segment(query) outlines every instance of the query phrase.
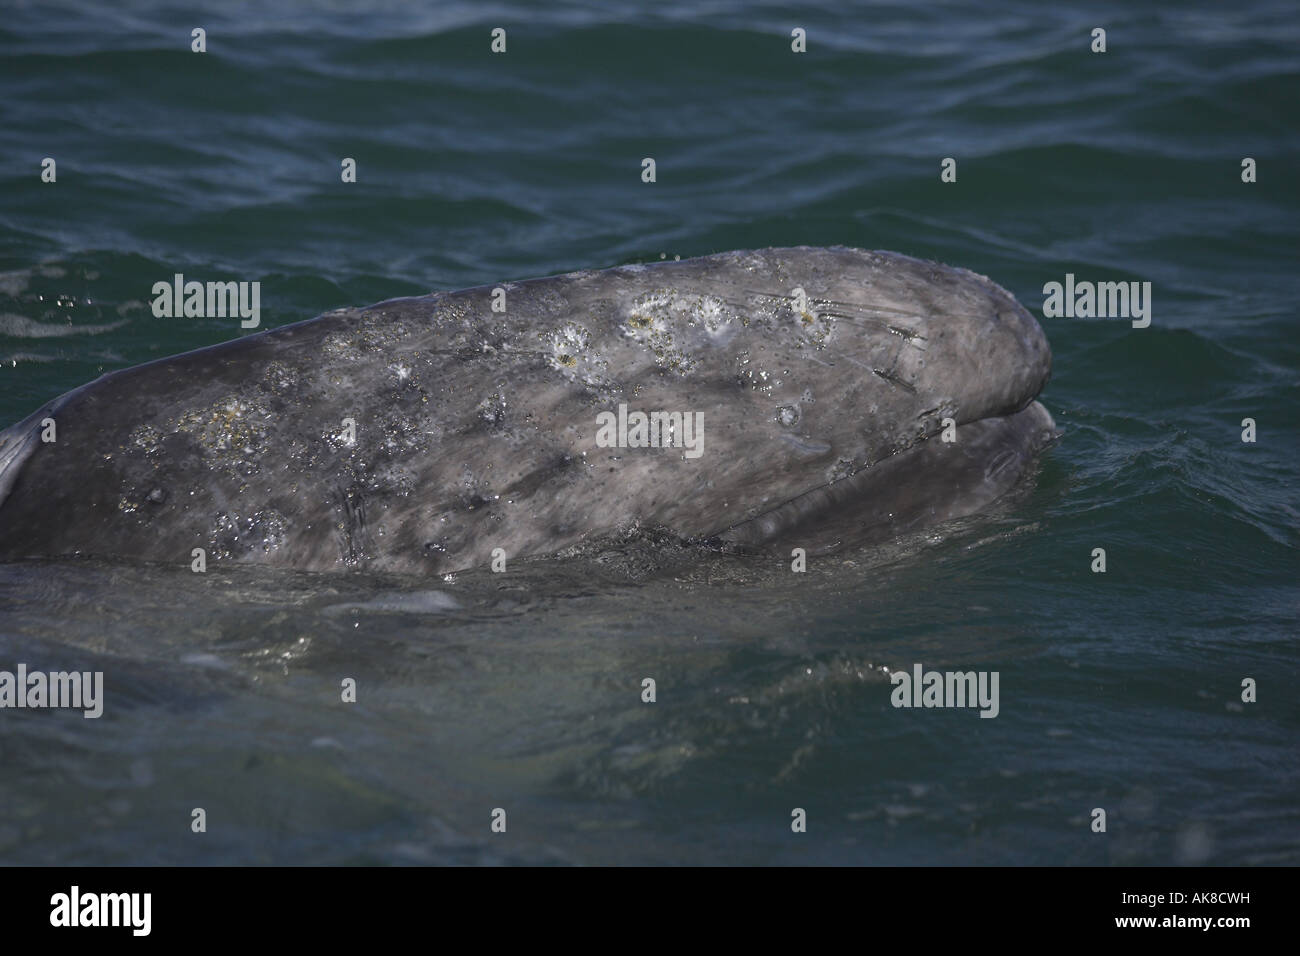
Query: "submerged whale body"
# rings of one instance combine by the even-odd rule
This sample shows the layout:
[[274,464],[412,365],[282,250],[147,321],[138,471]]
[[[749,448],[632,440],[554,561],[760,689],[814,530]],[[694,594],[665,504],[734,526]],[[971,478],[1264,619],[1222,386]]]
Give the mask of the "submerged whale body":
[[240,561],[316,570],[358,567],[405,573],[443,573],[509,558],[551,553],[627,529],[652,528],[741,547],[825,547],[870,540],[978,510],[1011,488],[1055,432],[1050,415],[1034,400],[1050,376],[1050,350],[1038,322],[999,285],[968,271],[885,252],[804,247],[724,253],[695,259],[583,272],[338,310],[315,319],[109,374],[52,401],[0,435],[0,559],[80,555],[183,564],[201,547],[209,561]]

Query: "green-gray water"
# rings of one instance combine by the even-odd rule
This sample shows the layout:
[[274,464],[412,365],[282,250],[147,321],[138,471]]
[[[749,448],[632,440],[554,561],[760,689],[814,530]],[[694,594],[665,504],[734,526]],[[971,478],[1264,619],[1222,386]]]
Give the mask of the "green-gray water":
[[[1079,279],[1152,282],[1152,323],[1044,317],[1056,371],[1043,399],[1065,434],[1022,490],[989,512],[879,550],[814,562],[805,576],[740,558],[684,551],[657,577],[637,574],[646,542],[617,553],[418,582],[217,568],[206,573],[75,562],[0,565],[0,666],[105,671],[105,715],[0,710],[0,863],[578,862],[1295,864],[1300,861],[1297,442],[1297,296],[1300,20],[1290,4],[911,5],[571,4],[272,4],[4,4],[0,53],[0,427],[99,374],[242,334],[232,319],[155,319],[151,286],[172,277],[261,281],[263,328],[400,295],[739,248],[844,244],[937,259],[993,277],[1039,315],[1045,282]],[[882,669],[998,670],[1001,712],[893,709]],[[357,159],[358,182],[340,182],[341,158]],[[358,703],[340,702],[342,678],[357,680]],[[190,52],[192,28],[206,29],[208,53]],[[942,158],[957,159],[957,182],[940,182]],[[1107,53],[1091,53],[1093,27],[1107,29]],[[641,182],[642,158],[657,159],[657,183]],[[794,807],[808,811],[807,833],[790,832]],[[807,29],[808,52],[790,51],[793,28]],[[1107,833],[1091,832],[1092,809],[1107,809]],[[191,833],[193,808],[207,810],[207,833]],[[657,680],[657,702],[641,702],[642,678]],[[489,831],[496,807],[508,811],[507,833]],[[1257,160],[1258,182],[1242,182],[1242,158]],[[1107,573],[1091,573],[1093,548],[1106,549]],[[43,158],[57,160],[57,183],[41,182]],[[496,26],[507,30],[507,52],[488,49]],[[1258,682],[1258,701],[1242,702],[1242,679]],[[1242,442],[1242,419],[1257,421],[1257,442]]]

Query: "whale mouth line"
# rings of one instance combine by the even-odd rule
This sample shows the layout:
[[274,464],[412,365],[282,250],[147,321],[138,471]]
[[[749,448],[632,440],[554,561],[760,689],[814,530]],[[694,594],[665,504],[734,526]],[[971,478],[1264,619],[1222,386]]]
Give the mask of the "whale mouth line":
[[[1037,455],[1058,441],[1063,434],[1043,406],[1032,399],[1025,407],[1008,415],[992,415],[957,426],[956,440],[950,444],[932,434],[841,477],[802,492],[765,511],[722,528],[709,537],[730,546],[755,548],[783,541],[812,544],[820,554],[840,547],[848,540],[871,538],[873,531],[913,523],[924,514],[942,519],[961,517],[978,510],[1015,488]],[[940,493],[925,499],[925,508],[917,508],[898,480],[900,471],[913,464],[912,473],[946,477],[948,483],[935,482]],[[969,439],[973,447],[961,448],[961,441]]]

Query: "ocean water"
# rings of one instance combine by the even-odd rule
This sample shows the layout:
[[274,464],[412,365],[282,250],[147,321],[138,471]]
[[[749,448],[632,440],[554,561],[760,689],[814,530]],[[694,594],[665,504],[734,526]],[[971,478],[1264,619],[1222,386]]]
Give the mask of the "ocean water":
[[[89,561],[0,564],[0,668],[103,670],[105,715],[0,710],[0,863],[1300,864],[1300,731],[1297,254],[1300,249],[1300,21],[1293,4],[960,4],[520,3],[67,3],[3,2],[0,35],[0,428],[99,374],[244,334],[231,319],[155,319],[151,286],[170,277],[261,281],[263,328],[401,295],[740,248],[842,244],[929,257],[991,276],[1041,317],[1044,283],[1065,279],[1151,282],[1152,320],[1040,318],[1054,350],[1054,377],[1042,398],[1064,433],[1023,486],[987,512],[878,548],[814,561],[807,573],[658,542],[431,581],[215,567],[206,574]],[[894,709],[884,669],[998,671],[1000,711]],[[340,182],[341,158],[357,159],[358,182]],[[206,29],[207,53],[190,52],[192,28]],[[506,29],[506,53],[489,52],[493,27]],[[942,158],[957,159],[957,182],[940,181]],[[645,156],[657,159],[657,183],[640,181]],[[807,53],[790,51],[793,28],[807,30]],[[1107,52],[1090,52],[1094,27],[1107,30]],[[356,680],[357,703],[340,701],[342,679]],[[57,182],[41,182],[43,158],[56,159]],[[643,678],[656,679],[657,701],[641,702]],[[1242,182],[1244,157],[1257,161],[1257,182]],[[1092,573],[1093,549],[1106,549],[1106,573]]]

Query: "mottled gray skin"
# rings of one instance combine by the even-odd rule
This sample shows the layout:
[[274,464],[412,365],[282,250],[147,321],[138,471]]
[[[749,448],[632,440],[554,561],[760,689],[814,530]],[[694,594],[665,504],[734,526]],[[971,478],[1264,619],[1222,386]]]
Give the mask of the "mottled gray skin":
[[[241,561],[320,570],[358,567],[407,573],[441,573],[487,563],[496,547],[512,558],[545,553],[636,526],[748,544],[799,542],[801,526],[834,540],[838,521],[891,529],[972,512],[1010,487],[1053,429],[1050,416],[1033,400],[1050,376],[1050,350],[1038,323],[1004,289],[971,272],[885,252],[803,247],[730,253],[505,284],[507,311],[493,313],[491,286],[351,309],[108,375],[57,399],[0,435],[0,557],[88,555],[189,564],[193,548],[205,548],[209,562]],[[704,454],[689,460],[679,448],[597,448],[597,415],[622,403],[632,410],[704,413]],[[962,426],[950,445],[937,437],[946,415]],[[57,421],[57,443],[40,442],[41,419]],[[355,419],[356,444],[344,442],[345,418]],[[807,312],[795,311],[794,288],[806,290]]]

